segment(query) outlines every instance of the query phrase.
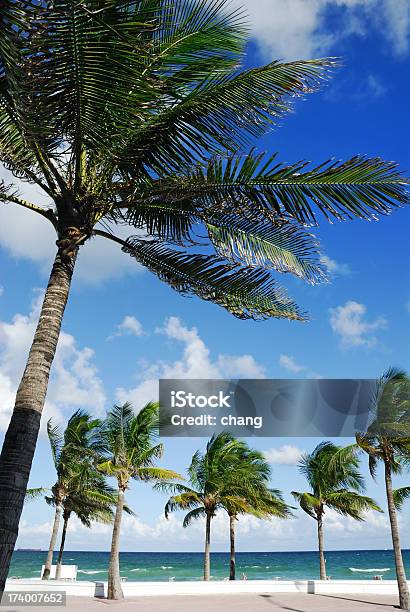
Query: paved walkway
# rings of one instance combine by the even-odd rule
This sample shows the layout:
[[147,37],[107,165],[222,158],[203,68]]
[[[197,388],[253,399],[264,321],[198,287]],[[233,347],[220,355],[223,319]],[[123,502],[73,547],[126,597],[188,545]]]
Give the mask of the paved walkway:
[[[131,597],[119,602],[78,597],[68,597],[66,610],[82,612],[154,612],[217,612],[271,612],[275,611],[294,612],[353,612],[357,611],[382,612],[394,612],[398,602],[395,596],[370,596],[360,595],[354,596],[336,595],[278,594],[267,594],[243,595],[232,595],[137,597]],[[65,608],[57,607],[42,607],[41,610],[52,612],[63,612]],[[1,607],[6,612],[24,609],[17,606],[8,607]]]

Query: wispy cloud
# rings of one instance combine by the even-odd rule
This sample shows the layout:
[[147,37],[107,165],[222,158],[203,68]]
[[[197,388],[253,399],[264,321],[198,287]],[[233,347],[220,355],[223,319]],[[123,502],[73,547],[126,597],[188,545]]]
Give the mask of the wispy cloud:
[[293,466],[298,464],[302,455],[304,451],[292,445],[284,445],[278,448],[273,448],[264,452],[265,457],[268,462],[272,464],[279,465]]
[[130,336],[139,337],[145,334],[142,324],[134,316],[128,315],[123,318],[121,324],[117,325],[115,333],[107,339],[111,340],[117,337],[126,336]]
[[283,354],[279,358],[279,365],[285,369],[293,373],[300,373],[307,370],[307,367],[298,363],[293,357]]
[[342,348],[349,348],[361,346],[371,347],[378,341],[373,332],[383,329],[387,326],[387,321],[384,317],[380,316],[371,321],[366,319],[367,307],[363,304],[350,300],[343,305],[330,309],[330,323],[332,330],[340,337]]
[[332,259],[326,255],[322,255],[320,259],[321,263],[324,265],[331,276],[347,276],[351,274],[351,269],[349,265],[345,263],[340,263]]

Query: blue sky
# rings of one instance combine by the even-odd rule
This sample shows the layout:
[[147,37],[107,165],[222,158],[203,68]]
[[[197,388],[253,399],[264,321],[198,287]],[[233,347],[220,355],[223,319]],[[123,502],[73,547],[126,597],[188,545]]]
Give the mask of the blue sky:
[[[157,377],[376,377],[390,364],[410,369],[410,297],[408,241],[409,208],[373,224],[364,222],[323,224],[318,231],[326,260],[332,273],[332,283],[312,288],[296,280],[284,279],[290,293],[312,316],[309,324],[274,321],[259,323],[237,321],[216,306],[179,296],[116,249],[97,239],[81,253],[47,400],[46,414],[62,421],[79,406],[101,415],[115,401],[132,400],[137,407],[155,396]],[[262,0],[257,3],[248,2],[253,30],[246,63],[251,66],[278,57],[343,56],[344,66],[324,90],[296,104],[296,113],[283,120],[283,126],[260,142],[260,149],[279,152],[283,162],[305,158],[319,163],[333,156],[345,158],[361,152],[398,161],[403,170],[410,172],[408,101],[410,95],[409,70],[410,8],[405,0]],[[54,236],[42,220],[4,206],[0,208],[0,427],[4,432],[32,333],[53,250]],[[123,550],[201,550],[203,537],[201,523],[183,532],[179,514],[168,523],[159,518],[166,498],[141,485],[131,487],[129,502],[139,517],[126,520],[123,531]],[[315,549],[314,521],[297,513],[297,520],[262,524],[248,517],[239,523],[239,550],[284,550]],[[386,517],[371,513],[368,523],[361,525],[329,514],[326,540],[329,548],[386,548],[390,546]],[[299,450],[312,450],[318,439],[253,439],[252,444],[268,453],[273,469],[273,484],[285,491],[305,488],[295,466]],[[40,501],[25,508],[19,546],[47,547],[51,510]],[[196,448],[204,446],[205,440],[167,440],[163,465],[183,472]],[[74,523],[68,538],[69,549],[108,549],[109,529],[100,526],[89,533]],[[30,481],[33,486],[51,486],[53,479],[47,440],[41,435]],[[226,550],[227,522],[222,515],[215,520],[214,550]],[[369,492],[382,502],[383,488],[369,480]],[[410,526],[402,519],[403,544],[410,548]],[[29,187],[31,199],[44,200]],[[408,484],[410,474],[397,482]]]

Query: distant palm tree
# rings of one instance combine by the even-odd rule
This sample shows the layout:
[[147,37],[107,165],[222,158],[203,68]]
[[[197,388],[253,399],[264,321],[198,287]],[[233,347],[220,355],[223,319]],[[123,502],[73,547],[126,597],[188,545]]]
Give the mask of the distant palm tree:
[[101,431],[101,444],[103,448],[104,459],[99,463],[98,468],[101,472],[116,479],[118,489],[116,510],[113,528],[108,580],[108,599],[119,599],[123,597],[120,574],[119,555],[120,532],[122,516],[124,508],[124,497],[131,479],[147,482],[182,478],[176,472],[155,466],[155,461],[161,458],[163,453],[163,445],[157,442],[159,431],[159,405],[155,403],[147,403],[137,415],[130,404],[126,403],[121,406],[114,406],[108,414]]
[[[230,0],[124,0],[120,1],[2,0],[0,6],[0,161],[20,180],[37,185],[50,201],[44,208],[21,197],[16,182],[0,184],[0,205],[17,206],[51,224],[56,240],[55,257],[37,327],[0,457],[0,587],[3,591],[17,534],[50,375],[77,258],[82,246],[95,238],[108,240],[182,294],[193,294],[218,304],[241,319],[276,317],[303,321],[305,315],[271,276],[272,270],[293,274],[313,284],[326,278],[315,239],[305,228],[322,218],[375,218],[407,202],[406,182],[393,163],[358,155],[344,162],[331,161],[306,170],[305,161],[284,165],[273,154],[258,154],[252,147],[291,109],[293,100],[319,88],[337,63],[332,58],[278,63],[242,70],[248,31],[240,10],[230,8]],[[209,249],[193,252],[192,247],[204,241],[206,235]],[[129,228],[128,238],[122,239],[117,229],[121,225]]]
[[[333,510],[342,515],[351,517],[359,521],[364,520],[364,514],[371,509],[381,512],[380,508],[373,499],[361,494],[364,489],[364,480],[359,470],[359,461],[353,448],[344,449],[329,442],[323,442],[316,447],[312,453],[303,455],[299,463],[300,472],[306,477],[310,487],[310,491],[304,492],[291,492],[303,510],[317,522],[320,569],[320,580],[327,580],[326,565],[324,550],[323,519],[327,508]],[[338,457],[343,453],[343,460],[338,462]]]
[[65,500],[70,493],[78,491],[82,486],[84,473],[88,473],[92,463],[98,455],[98,444],[96,434],[101,424],[100,420],[94,419],[86,412],[79,410],[70,417],[64,433],[59,425],[54,425],[51,419],[47,422],[47,431],[52,453],[53,462],[57,475],[57,480],[52,488],[50,502],[55,508],[55,514],[48,552],[42,577],[43,581],[49,579],[53,556],[53,552],[55,548],[60,522]]
[[[72,514],[76,515],[84,526],[90,528],[94,522],[98,522],[108,524],[113,522],[114,516],[114,510],[117,504],[118,496],[115,490],[107,484],[105,477],[101,474],[92,471],[83,480],[81,487],[77,490],[72,490],[65,498],[63,504],[63,527],[56,567],[56,579],[60,578],[61,574],[63,554],[64,550],[68,524]],[[134,514],[130,508],[125,505],[123,510],[130,515]],[[47,499],[48,503],[52,500]]]
[[404,610],[410,610],[409,590],[402,555],[396,505],[400,508],[405,499],[410,496],[410,487],[399,489],[394,495],[392,476],[401,472],[404,465],[408,465],[410,458],[410,380],[406,372],[392,367],[379,379],[373,405],[374,418],[364,435],[359,433],[356,437],[358,446],[369,456],[369,466],[370,472],[374,478],[378,462],[383,464],[385,485],[395,562],[399,593],[400,608]]
[[[252,511],[251,504],[244,498],[244,482],[234,478],[234,471],[239,468],[240,456],[244,449],[243,444],[233,436],[225,431],[220,434],[212,436],[208,443],[204,454],[199,451],[195,452],[188,470],[189,481],[191,487],[177,483],[159,483],[156,488],[174,493],[165,506],[165,515],[168,519],[170,512],[178,510],[189,510],[183,521],[183,526],[188,527],[192,521],[201,518],[205,519],[204,581],[208,581],[210,577],[210,558],[211,526],[212,520],[219,509],[226,509],[227,505],[238,514]],[[238,471],[238,475],[243,473]]]
[[[261,519],[269,519],[273,517],[285,519],[291,516],[290,507],[285,503],[279,490],[269,488],[271,469],[263,454],[257,450],[249,448],[246,442],[240,441],[235,450],[236,455],[235,459],[236,465],[232,465],[226,476],[233,483],[226,482],[224,496],[221,497],[221,504],[228,514],[229,518],[230,544],[230,580],[235,580],[236,576],[235,541],[235,526],[238,519],[238,515],[249,514]],[[240,496],[240,504],[236,503],[233,491],[236,497]]]

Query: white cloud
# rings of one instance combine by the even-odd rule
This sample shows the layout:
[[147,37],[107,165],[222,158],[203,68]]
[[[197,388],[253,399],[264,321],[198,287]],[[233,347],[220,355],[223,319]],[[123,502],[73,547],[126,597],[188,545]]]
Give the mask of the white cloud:
[[303,453],[303,451],[296,447],[291,445],[285,445],[279,448],[273,448],[269,450],[264,452],[264,454],[268,462],[273,464],[280,465],[292,466],[297,465]]
[[[137,516],[124,516],[121,529],[121,550],[126,551],[144,550],[153,551],[163,551],[165,541],[167,550],[203,550],[204,524],[203,520],[194,521],[188,528],[183,528],[182,523],[183,513],[171,514],[168,520],[162,514],[153,518],[152,522],[146,522]],[[286,520],[274,519],[270,521],[261,521],[251,516],[240,516],[237,525],[237,537],[238,547],[245,546],[244,542],[252,543],[258,547],[263,547],[266,541],[277,542],[290,537],[294,537],[294,528],[295,520]],[[85,528],[75,516],[70,522],[67,537],[67,549],[82,550],[86,541],[88,549],[99,550],[109,549],[112,526],[94,523],[90,529]],[[51,528],[51,521],[32,525],[23,517],[19,532],[18,546],[43,546],[49,535]],[[226,550],[229,545],[229,520],[227,514],[219,511],[212,522],[212,549]]]
[[0,287],[0,298],[4,293],[4,288],[1,284]]
[[[45,417],[43,421],[43,426],[47,419],[52,416],[60,421],[76,409],[81,408],[88,409],[98,415],[102,415],[106,399],[102,382],[99,377],[94,361],[94,353],[89,347],[80,348],[72,335],[62,332],[59,341],[55,359],[53,365],[45,408]],[[27,356],[35,330],[42,298],[42,294],[39,291],[28,315],[16,314],[11,321],[0,321],[0,430],[4,430],[8,424],[14,404],[15,394],[24,369]]]
[[387,533],[390,531],[389,522],[386,514],[382,514],[373,510],[369,511],[365,514],[365,521],[361,522],[356,520],[351,517],[343,517],[335,511],[331,509],[327,509],[325,515],[325,530],[331,532],[339,532],[355,534],[359,532],[378,532],[379,536],[381,531]]
[[351,274],[351,270],[348,264],[338,262],[332,259],[326,255],[321,255],[320,262],[325,266],[329,273],[333,276],[346,276]]
[[[408,53],[410,29],[410,3],[406,0],[257,0],[234,0],[240,6],[244,6],[248,13],[253,36],[266,59],[278,58],[297,59],[318,56],[328,54],[339,41],[353,35],[364,36],[372,28],[377,30],[397,55]],[[328,12],[332,9],[338,11],[338,28],[330,27],[327,21]]]
[[143,405],[147,402],[157,398],[158,394],[158,378],[172,379],[170,378],[192,379],[221,378],[264,378],[266,374],[265,368],[255,361],[253,356],[248,354],[236,356],[221,354],[213,360],[208,348],[195,327],[191,328],[186,327],[178,317],[169,317],[163,327],[157,329],[157,333],[163,334],[171,340],[176,341],[183,344],[183,352],[181,357],[173,362],[158,361],[152,364],[144,364],[145,378],[134,388],[129,389],[121,388],[117,389],[117,397],[119,402],[130,401],[137,407]]
[[347,301],[344,305],[330,309],[330,322],[332,330],[340,337],[341,343],[344,348],[349,348],[359,346],[366,346],[371,347],[378,341],[372,332],[383,329],[387,326],[386,318],[380,317],[372,321],[365,320],[367,309],[365,305],[354,301]]
[[[0,246],[6,249],[12,257],[28,259],[37,263],[44,274],[48,274],[56,251],[56,234],[51,224],[45,219],[38,215],[13,204],[0,203]],[[142,268],[130,257],[123,253],[118,245],[104,238],[97,236],[85,244],[80,250],[75,272],[75,278],[87,284],[98,285],[105,281],[122,277],[140,272]],[[3,178],[7,184],[11,183],[15,185],[22,197],[42,206],[51,207],[50,199],[35,185],[31,185],[15,178],[0,163],[0,180]],[[119,226],[116,230],[116,234],[123,238],[138,232],[134,228],[130,229],[126,226]]]
[[410,3],[406,0],[384,0],[384,10],[381,17],[381,25],[386,24],[385,34],[393,46],[393,48],[397,54],[402,55],[407,54],[409,50],[410,28]]
[[115,333],[108,339],[112,339],[116,337],[127,336],[133,336],[138,337],[143,336],[144,332],[142,324],[133,316],[127,315],[117,327]]
[[293,357],[283,354],[281,356],[280,354],[279,362],[280,366],[288,370],[293,373],[300,373],[307,370],[306,366],[297,363]]

